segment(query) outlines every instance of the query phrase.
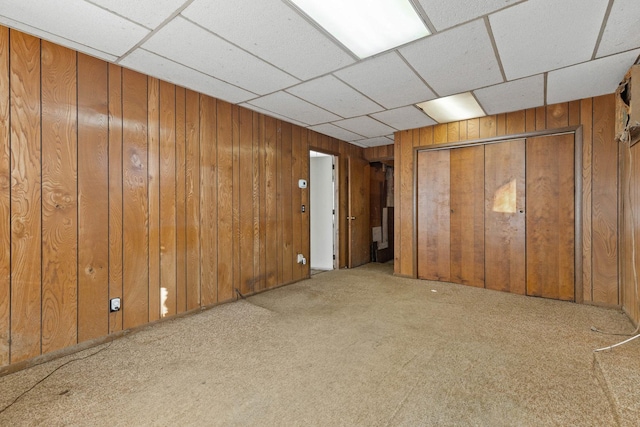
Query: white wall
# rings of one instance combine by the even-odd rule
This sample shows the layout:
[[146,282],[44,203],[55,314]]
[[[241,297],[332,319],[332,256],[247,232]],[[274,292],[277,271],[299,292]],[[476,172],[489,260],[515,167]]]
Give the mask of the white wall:
[[310,265],[312,269],[322,269],[326,270],[333,269],[334,238],[333,221],[333,205],[334,191],[332,177],[332,156],[310,157],[310,179],[309,183],[310,191],[310,226],[311,230],[310,241],[311,248],[310,259]]

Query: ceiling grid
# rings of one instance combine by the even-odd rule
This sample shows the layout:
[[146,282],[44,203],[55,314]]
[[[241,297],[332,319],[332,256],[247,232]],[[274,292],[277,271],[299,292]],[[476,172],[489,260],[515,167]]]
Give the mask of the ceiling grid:
[[487,114],[496,114],[611,93],[640,53],[640,0],[407,0],[432,34],[361,60],[289,0],[136,0],[59,0],[50,3],[39,0],[6,0],[0,3],[0,23],[82,52],[197,91],[364,147],[393,144],[393,132],[437,123],[414,105],[446,96],[470,92]]

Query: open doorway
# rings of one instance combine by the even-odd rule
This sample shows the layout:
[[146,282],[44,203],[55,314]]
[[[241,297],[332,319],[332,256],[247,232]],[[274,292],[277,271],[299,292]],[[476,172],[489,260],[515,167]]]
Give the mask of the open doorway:
[[336,161],[335,156],[314,151],[310,151],[309,185],[310,191],[310,266],[312,275],[324,271],[337,269],[337,210],[338,206],[337,201],[336,171],[335,167]]

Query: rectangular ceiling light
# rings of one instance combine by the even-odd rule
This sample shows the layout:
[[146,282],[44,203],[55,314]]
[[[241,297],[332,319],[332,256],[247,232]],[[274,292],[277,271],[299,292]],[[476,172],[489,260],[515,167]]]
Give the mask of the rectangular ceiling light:
[[433,119],[439,123],[445,123],[479,117],[487,115],[470,92],[459,94],[427,101],[415,105],[419,108]]
[[365,58],[431,34],[408,0],[289,0],[293,3],[334,37],[360,58]]

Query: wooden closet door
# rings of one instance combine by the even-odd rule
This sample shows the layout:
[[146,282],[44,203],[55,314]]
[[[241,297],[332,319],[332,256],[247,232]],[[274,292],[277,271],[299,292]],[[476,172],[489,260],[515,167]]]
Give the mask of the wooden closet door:
[[432,150],[418,152],[417,188],[418,192],[417,225],[418,240],[417,255],[418,277],[423,279],[443,281],[450,281],[450,150]]
[[575,297],[575,205],[574,134],[565,134],[530,138],[526,141],[526,151],[527,181],[526,185],[527,199],[527,295],[573,301]]
[[525,293],[525,139],[485,145],[485,288],[521,294]]
[[483,145],[453,149],[450,153],[450,244],[451,281],[457,283],[479,287],[484,287],[484,232],[484,169],[485,165]]
[[370,250],[371,240],[370,215],[370,166],[368,161],[349,157],[348,160],[348,219],[349,228],[348,267],[353,268],[371,262]]

